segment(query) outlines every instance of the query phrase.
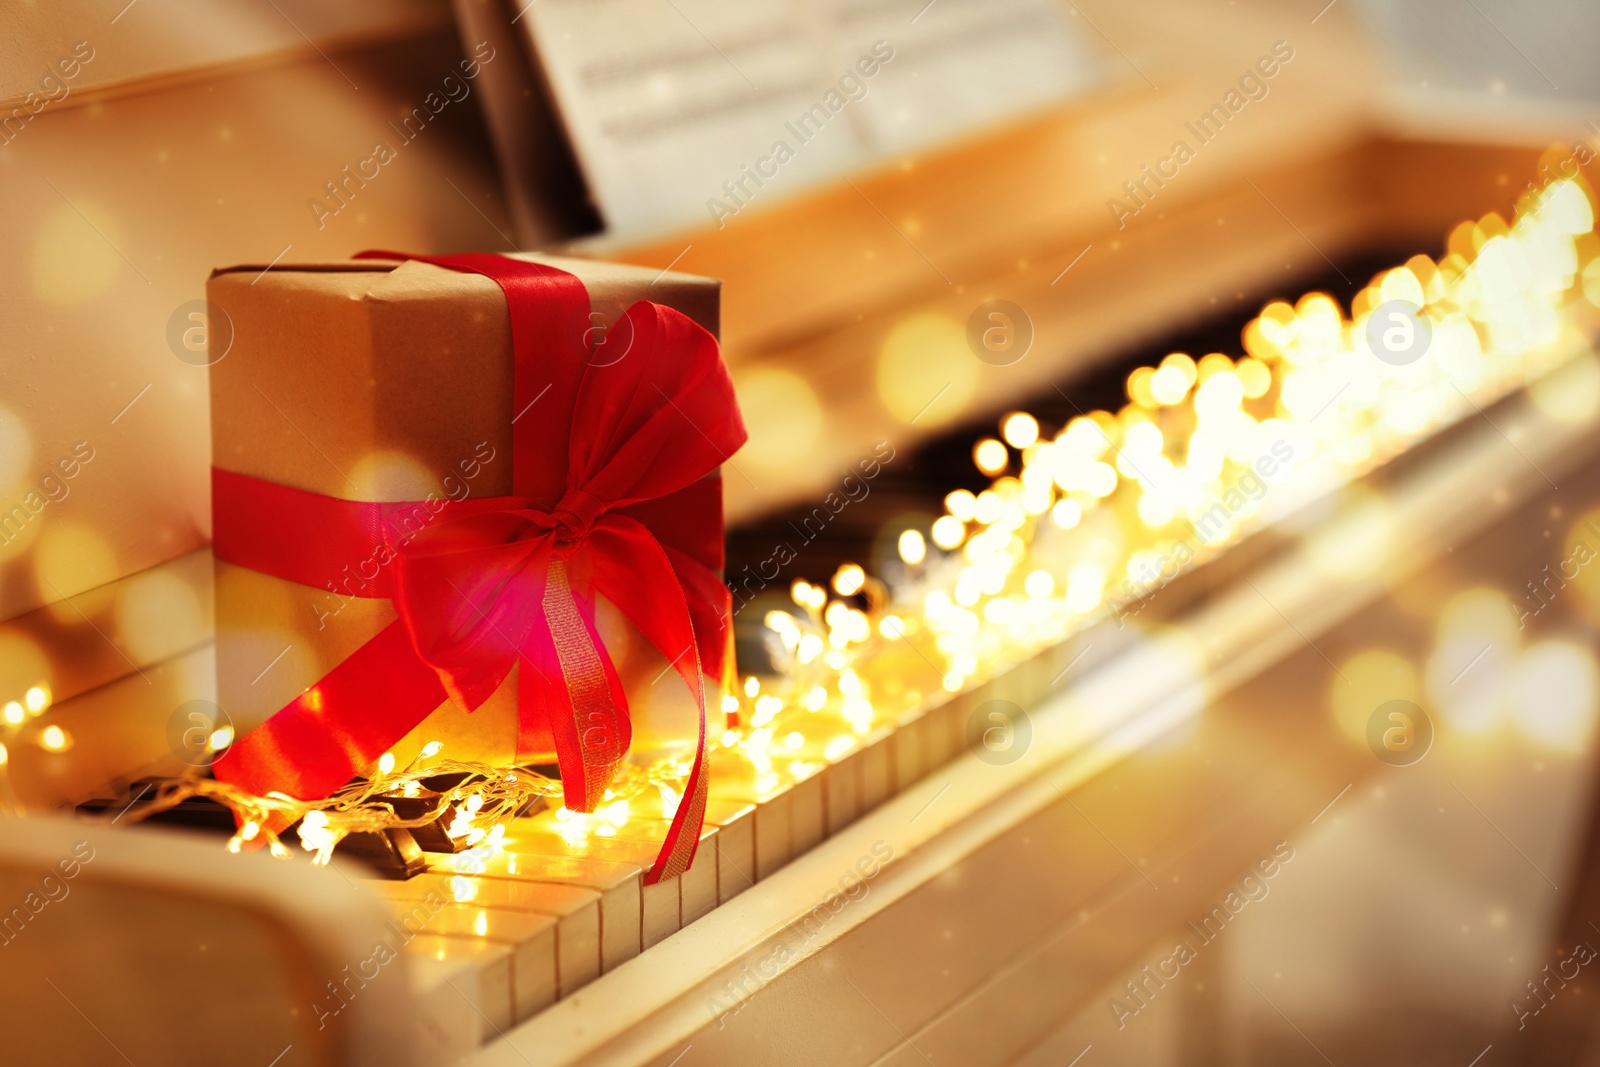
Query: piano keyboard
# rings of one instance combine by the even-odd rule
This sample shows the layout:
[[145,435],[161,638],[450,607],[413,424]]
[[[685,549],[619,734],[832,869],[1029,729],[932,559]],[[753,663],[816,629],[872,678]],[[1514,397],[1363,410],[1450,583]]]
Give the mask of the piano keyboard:
[[772,874],[926,775],[961,749],[965,712],[986,698],[987,686],[910,712],[829,759],[815,742],[790,750],[760,777],[728,750],[716,751],[704,829],[693,867],[680,878],[647,886],[643,880],[671,818],[663,799],[652,792],[626,800],[626,813],[580,815],[553,809],[510,821],[498,844],[452,853],[425,852],[427,872],[405,880],[363,879],[386,900],[414,967],[418,995],[464,997],[482,1024],[478,1039],[484,1043],[647,950]]

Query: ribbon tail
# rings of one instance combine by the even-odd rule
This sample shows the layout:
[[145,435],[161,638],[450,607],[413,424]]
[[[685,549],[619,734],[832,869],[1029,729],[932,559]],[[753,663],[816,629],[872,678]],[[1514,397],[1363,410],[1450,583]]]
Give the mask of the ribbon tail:
[[535,626],[524,645],[519,676],[519,694],[536,686],[543,691],[519,710],[546,714],[553,737],[561,770],[566,807],[589,813],[599,805],[631,743],[631,728],[621,682],[596,631],[593,616],[573,590],[566,561],[552,556],[547,567],[542,604],[547,626]]
[[216,778],[260,796],[274,790],[305,800],[324,798],[362,772],[447,698],[436,672],[419,657],[404,626],[396,621],[379,633],[317,683],[232,745],[212,766]]
[[646,877],[646,884],[654,884],[662,880],[678,877],[690,867],[697,849],[704,821],[708,790],[708,777],[705,766],[706,744],[706,714],[702,681],[697,687],[697,700],[699,711],[698,735],[695,759],[681,800],[672,820],[663,845]]
[[591,536],[596,589],[607,597],[666,655],[695,698],[698,715],[698,732],[694,761],[663,845],[645,880],[650,884],[682,874],[691,865],[701,837],[708,792],[708,768],[706,764],[707,717],[702,652],[685,587],[667,551],[643,525],[617,515]]

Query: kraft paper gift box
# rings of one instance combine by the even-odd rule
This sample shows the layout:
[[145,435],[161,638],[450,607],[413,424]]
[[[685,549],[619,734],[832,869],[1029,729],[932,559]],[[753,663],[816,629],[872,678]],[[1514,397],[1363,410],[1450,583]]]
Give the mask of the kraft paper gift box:
[[[333,497],[370,502],[503,496],[512,493],[513,352],[506,296],[493,279],[417,261],[362,260],[309,264],[237,267],[214,272],[208,286],[215,345],[211,375],[213,465],[225,470]],[[243,735],[314,684],[398,617],[389,600],[343,596],[336,590],[370,572],[371,561],[351,560],[352,570],[327,576],[334,593],[218,561],[216,567],[218,701]],[[633,753],[693,745],[697,727],[695,701],[665,657],[602,597],[597,604],[597,628],[625,686],[633,725]],[[577,275],[590,293],[592,330],[607,331],[639,299],[670,306],[716,335],[721,283],[711,279],[608,263],[550,256],[518,255]],[[429,741],[441,742],[444,757],[501,764],[554,762],[552,751],[517,751],[516,672],[471,714],[447,700],[391,749],[402,767]],[[707,679],[707,707],[714,710],[719,689]],[[541,418],[537,401],[520,417]]]

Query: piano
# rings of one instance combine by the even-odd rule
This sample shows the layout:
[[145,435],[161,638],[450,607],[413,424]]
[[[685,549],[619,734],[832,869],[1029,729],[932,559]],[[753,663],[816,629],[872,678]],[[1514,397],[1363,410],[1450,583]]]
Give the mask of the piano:
[[[1570,966],[1600,885],[1592,768],[1599,591],[1575,547],[1600,544],[1600,368],[1593,351],[1598,301],[1592,193],[1562,182],[1536,238],[1575,256],[1558,293],[1524,270],[1498,299],[1541,301],[1552,325],[1534,341],[1505,326],[1477,361],[1342,374],[1355,352],[1314,363],[1316,329],[1359,351],[1351,319],[1415,287],[1489,332],[1506,318],[1486,295],[1441,296],[1515,220],[1517,193],[1563,167],[1573,126],[1559,115],[1471,138],[1436,117],[1376,125],[1363,80],[1383,81],[1374,28],[1343,5],[1285,15],[1265,5],[1130,12],[1087,2],[1066,14],[1104,73],[1069,98],[820,179],[732,218],[592,233],[599,195],[571,189],[587,162],[578,143],[559,173],[517,178],[540,195],[500,199],[485,130],[471,128],[477,168],[450,208],[453,234],[724,278],[724,345],[754,436],[726,480],[730,580],[761,564],[867,456],[883,467],[737,619],[740,670],[694,866],[677,880],[645,882],[678,796],[635,780],[591,815],[539,804],[473,843],[433,828],[375,867],[337,847],[328,865],[222,845],[236,828],[137,824],[147,780],[183,774],[184,729],[226,729],[208,695],[211,560],[204,544],[19,613],[0,632],[14,673],[71,659],[73,671],[5,713],[4,823],[0,825],[0,1046],[23,1062],[619,1064],[990,1064],[1420,1062],[1578,1063],[1594,1031]],[[1276,414],[1312,462],[1263,487],[1168,573],[1173,536],[1140,502],[1141,425],[1188,436],[1199,389],[1218,374],[1238,389],[1233,408]],[[302,88],[470,55],[468,26],[502,34],[485,76],[560,80],[515,35],[517,7],[471,2],[451,13],[397,5],[377,36],[301,56],[281,82]],[[1083,440],[1118,488],[1096,495],[1065,471],[1025,522],[1031,589],[980,616],[953,582],[971,543],[1047,444],[1066,455]],[[1121,221],[1106,212],[1106,191],[1282,38],[1295,56],[1225,134]],[[787,686],[785,629],[833,602],[861,613],[865,706],[840,686],[813,707]],[[1147,543],[1149,581],[1126,587],[1094,553],[1091,534],[1129,558]],[[968,322],[1025,332],[1023,355],[970,348]],[[1326,387],[1275,407],[1292,372],[1315,365]],[[959,659],[962,612],[995,637]],[[446,174],[451,154],[418,138],[418,161]],[[162,106],[200,108],[194,84],[167,91]],[[119,618],[113,641],[75,623]],[[320,43],[342,40],[338,20],[312,28]],[[1410,961],[1365,942],[1418,946]],[[203,269],[236,255],[205,245]]]

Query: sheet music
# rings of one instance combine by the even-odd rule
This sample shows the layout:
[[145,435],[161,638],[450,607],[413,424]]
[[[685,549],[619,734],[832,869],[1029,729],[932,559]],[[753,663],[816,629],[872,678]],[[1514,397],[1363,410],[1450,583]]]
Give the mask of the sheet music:
[[1056,0],[750,0],[529,0],[518,19],[539,57],[600,212],[613,232],[728,220],[752,205],[773,201],[829,176],[1061,99],[1097,81],[1101,69]]

